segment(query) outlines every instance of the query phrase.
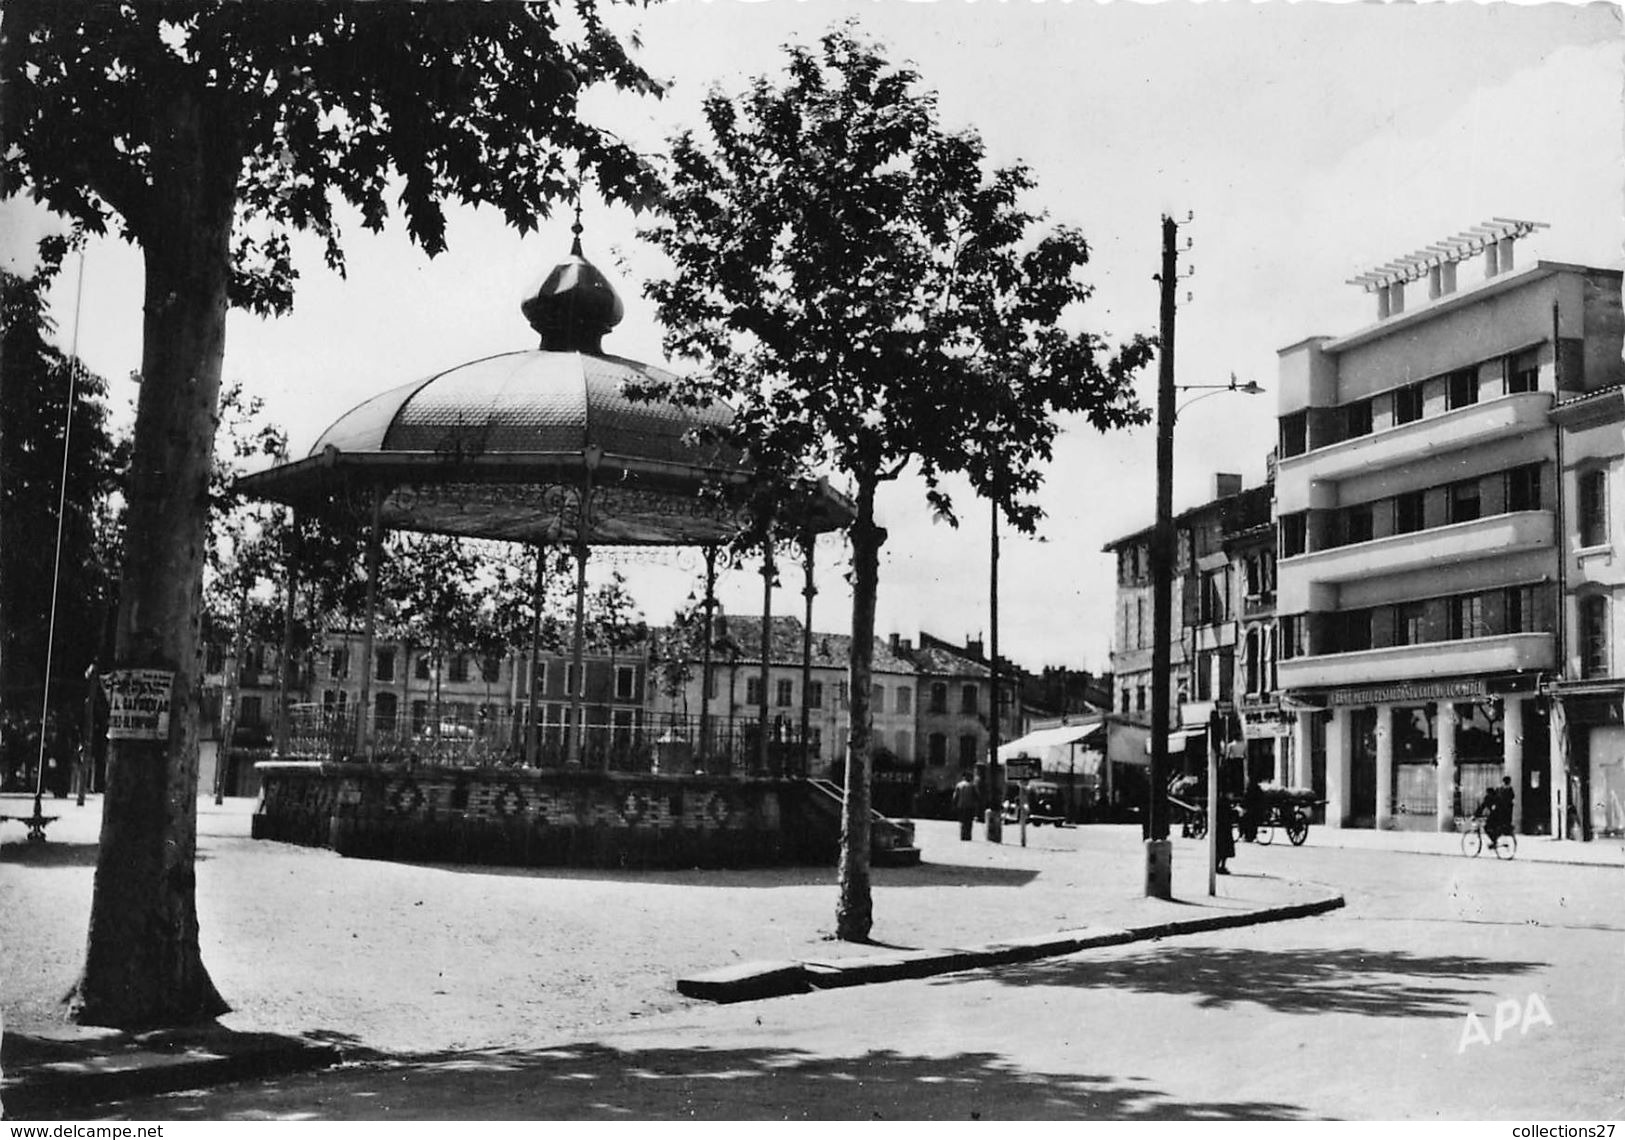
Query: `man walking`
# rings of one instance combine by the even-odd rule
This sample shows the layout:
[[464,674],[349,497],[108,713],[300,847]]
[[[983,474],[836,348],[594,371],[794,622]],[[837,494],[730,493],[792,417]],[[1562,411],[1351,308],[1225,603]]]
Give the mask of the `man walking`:
[[976,816],[978,798],[976,790],[968,772],[963,774],[954,789],[953,804],[960,823],[960,837],[962,841],[968,841],[972,839],[973,824]]

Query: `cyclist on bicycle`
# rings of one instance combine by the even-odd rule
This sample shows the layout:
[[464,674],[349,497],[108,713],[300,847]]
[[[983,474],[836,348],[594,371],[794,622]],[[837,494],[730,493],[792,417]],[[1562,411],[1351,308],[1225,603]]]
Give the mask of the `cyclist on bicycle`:
[[1484,832],[1493,847],[1500,837],[1513,832],[1513,818],[1515,794],[1510,777],[1503,777],[1501,787],[1487,790],[1476,814],[1485,818]]

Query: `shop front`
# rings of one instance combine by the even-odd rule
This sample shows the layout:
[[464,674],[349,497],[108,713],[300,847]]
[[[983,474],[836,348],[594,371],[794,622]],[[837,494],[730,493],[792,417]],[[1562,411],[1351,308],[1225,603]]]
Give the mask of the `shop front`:
[[1298,708],[1296,733],[1309,748],[1314,717],[1324,722],[1326,820],[1327,826],[1405,830],[1449,831],[1480,807],[1486,791],[1510,775],[1527,809],[1531,782],[1537,790],[1546,781],[1546,728],[1544,711],[1534,692],[1532,679],[1516,677],[1442,679],[1291,694],[1292,704]]

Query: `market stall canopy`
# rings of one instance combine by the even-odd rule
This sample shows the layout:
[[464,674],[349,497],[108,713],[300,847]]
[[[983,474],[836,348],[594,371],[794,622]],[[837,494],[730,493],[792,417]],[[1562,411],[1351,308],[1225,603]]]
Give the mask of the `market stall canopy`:
[[[1087,771],[1084,765],[1086,748],[1098,753],[1105,745],[1107,733],[1103,720],[1090,720],[1074,724],[1036,730],[999,747],[998,755],[1001,762],[1020,756],[1038,757],[1042,769],[1047,772],[1066,771],[1074,764],[1079,773]],[[1091,762],[1098,763],[1098,754]]]
[[[569,257],[521,307],[541,338],[541,348],[486,357],[389,390],[350,410],[321,435],[307,457],[238,479],[237,491],[328,517],[366,517],[376,496],[384,528],[526,542],[626,545],[700,545],[731,538],[752,471],[748,456],[716,440],[710,430],[728,425],[733,412],[719,403],[699,408],[633,394],[675,379],[664,369],[602,352],[601,337],[621,319],[622,304],[600,272],[583,258],[578,235]],[[849,500],[822,483],[809,520],[815,531],[838,529],[853,515]]]

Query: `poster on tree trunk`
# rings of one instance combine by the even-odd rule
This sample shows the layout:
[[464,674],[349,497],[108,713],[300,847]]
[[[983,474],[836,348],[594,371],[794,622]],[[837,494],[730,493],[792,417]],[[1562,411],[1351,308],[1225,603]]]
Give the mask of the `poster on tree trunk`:
[[148,669],[115,670],[108,675],[106,684],[109,703],[108,738],[112,740],[163,740],[168,739],[173,672],[164,670]]

